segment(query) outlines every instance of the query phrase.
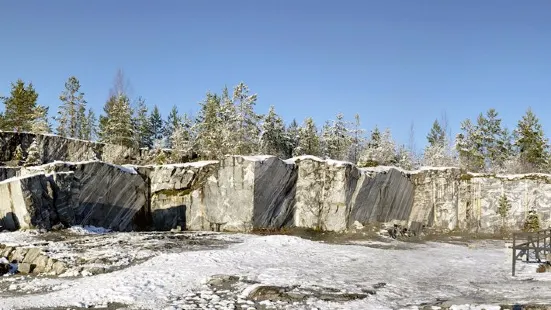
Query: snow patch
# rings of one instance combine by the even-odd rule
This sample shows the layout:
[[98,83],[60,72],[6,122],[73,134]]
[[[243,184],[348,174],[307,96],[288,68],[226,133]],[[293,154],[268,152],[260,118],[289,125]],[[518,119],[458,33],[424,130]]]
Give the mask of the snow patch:
[[248,161],[264,161],[270,158],[274,158],[276,156],[270,155],[256,155],[252,156],[238,156]]
[[170,168],[186,168],[188,167],[199,168],[214,164],[218,164],[220,162],[215,160],[211,160],[209,161],[199,161],[195,162],[179,163],[170,164],[156,165],[146,165],[142,166],[132,165],[126,165],[124,166],[135,168],[141,167],[152,168],[161,168],[165,167]]
[[112,230],[101,227],[91,226],[83,226],[77,225],[69,228],[68,230],[73,233],[78,234],[86,235],[87,234],[104,234],[112,232]]

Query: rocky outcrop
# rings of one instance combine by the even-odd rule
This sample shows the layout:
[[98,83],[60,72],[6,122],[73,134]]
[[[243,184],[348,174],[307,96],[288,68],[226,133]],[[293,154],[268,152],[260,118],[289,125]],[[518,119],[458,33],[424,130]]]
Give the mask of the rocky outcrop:
[[361,175],[357,183],[353,198],[350,218],[347,227],[351,227],[354,222],[358,222],[362,224],[367,224],[395,222],[405,225],[409,220],[413,204],[414,192],[414,186],[409,175],[397,169],[384,167],[382,168],[367,168],[361,169]]
[[179,227],[183,229],[202,230],[249,231],[256,228],[278,228],[292,224],[292,210],[295,198],[294,191],[297,176],[295,166],[271,156],[254,157],[238,156],[229,156],[220,162],[214,161],[173,165],[138,167],[139,173],[146,177],[151,189],[151,215],[154,228],[164,230]]
[[[158,230],[183,229],[195,226],[196,219],[201,217],[199,212],[195,212],[195,208],[199,208],[200,198],[197,190],[207,182],[207,178],[212,175],[217,168],[218,161],[204,161],[206,162],[167,165],[136,167],[135,168],[148,185],[149,203],[148,209],[142,212],[146,218],[145,223],[150,225],[153,229]],[[191,209],[193,205],[194,210]]]
[[39,161],[43,164],[58,161],[66,161],[75,162],[95,160],[99,160],[110,163],[119,164],[139,164],[141,165],[155,163],[162,157],[164,162],[185,162],[190,160],[192,154],[174,152],[170,150],[153,150],[128,147],[61,137],[55,135],[9,132],[4,132],[0,131],[0,163],[17,165],[25,161],[28,154],[29,148],[34,141],[37,145]]
[[78,225],[92,225],[120,231],[132,230],[136,228],[136,217],[147,204],[148,197],[146,184],[143,179],[134,169],[117,166],[100,162],[85,162],[81,163],[54,163],[36,167],[22,168],[20,177],[10,179],[0,182],[0,215],[2,219],[2,227],[9,229],[17,229],[40,228],[49,229],[54,225],[62,222],[65,226]]
[[[283,160],[270,156],[226,156],[223,160],[164,165],[132,166],[121,166],[95,161],[73,163],[58,162],[32,167],[4,167],[0,174],[8,178],[0,183],[0,225],[8,229],[49,228],[59,223],[69,225],[93,225],[120,231],[141,229],[170,230],[174,229],[232,231],[249,231],[257,229],[279,229],[285,227],[297,227],[343,232],[363,225],[378,224],[399,225],[415,232],[427,227],[442,231],[459,230],[469,232],[495,233],[503,229],[518,230],[522,228],[529,212],[537,215],[541,228],[551,225],[551,175],[534,174],[509,176],[472,174],[456,168],[437,168],[406,171],[391,167],[358,168],[352,164],[306,156]],[[506,207],[502,208],[500,201],[506,197]]]
[[30,176],[14,178],[0,182],[0,226],[10,230],[36,228],[50,229],[56,219],[56,213],[53,202],[53,190],[47,178],[44,174],[36,174]]
[[[64,273],[67,269],[67,265],[63,262],[53,258],[51,258],[42,252],[41,249],[33,247],[17,247],[0,244],[0,265],[12,265],[7,268],[0,268],[0,270],[4,270],[6,274],[11,268],[16,271],[22,274],[40,274],[42,273],[58,275]],[[0,271],[0,276],[2,275]]]
[[349,215],[352,208],[352,199],[361,172],[352,164],[332,161],[324,161],[314,157],[304,156],[293,160],[298,167],[298,178],[296,188],[296,199],[294,221],[295,226],[322,230],[339,231],[344,231],[348,228]]

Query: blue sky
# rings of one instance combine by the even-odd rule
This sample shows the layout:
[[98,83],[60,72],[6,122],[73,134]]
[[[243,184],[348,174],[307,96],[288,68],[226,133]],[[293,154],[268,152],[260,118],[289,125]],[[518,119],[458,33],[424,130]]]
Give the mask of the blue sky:
[[39,104],[51,106],[50,111],[55,112],[64,83],[71,74],[79,78],[89,104],[99,113],[107,97],[117,69],[122,68],[130,83],[132,96],[142,95],[150,107],[157,103],[164,115],[176,104],[181,112],[195,112],[207,90],[218,91],[225,85],[232,86],[243,80],[259,96],[257,111],[265,113],[271,104],[288,121],[313,116],[319,126],[340,111],[350,120],[358,112],[365,128],[390,127],[399,143],[408,143],[410,124],[414,122],[417,148],[421,148],[432,122],[445,111],[454,132],[458,131],[460,121],[493,107],[500,113],[506,125],[513,127],[529,105],[541,119],[546,131],[551,133],[550,106],[551,84],[551,1],[474,0],[452,1],[421,0],[349,1],[280,0],[186,1],[101,0],[87,1],[49,0],[0,1],[0,95],[8,94],[11,82],[19,78],[33,82],[39,93]]

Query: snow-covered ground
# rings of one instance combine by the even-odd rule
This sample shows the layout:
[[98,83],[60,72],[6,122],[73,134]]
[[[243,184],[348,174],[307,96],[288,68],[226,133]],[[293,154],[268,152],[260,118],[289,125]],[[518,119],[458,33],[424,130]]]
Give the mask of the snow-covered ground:
[[424,305],[453,305],[452,309],[499,309],[499,304],[519,304],[551,303],[551,275],[535,273],[536,265],[517,263],[517,277],[511,277],[511,251],[503,241],[480,241],[461,244],[439,243],[419,243],[396,241],[359,241],[352,244],[332,244],[279,235],[268,236],[210,233],[114,233],[85,229],[73,229],[68,236],[46,239],[35,233],[0,233],[0,243],[41,246],[59,257],[79,257],[83,260],[97,260],[102,257],[125,259],[126,265],[113,271],[91,276],[73,271],[63,277],[8,276],[0,278],[0,309],[10,309],[105,306],[110,303],[122,304],[130,308],[157,309],[197,309],[210,307],[220,309],[420,309]]

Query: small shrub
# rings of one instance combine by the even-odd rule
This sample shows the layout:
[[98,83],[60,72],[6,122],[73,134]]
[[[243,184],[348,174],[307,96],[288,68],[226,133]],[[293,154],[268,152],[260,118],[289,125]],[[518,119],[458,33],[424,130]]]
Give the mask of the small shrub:
[[504,221],[506,218],[511,207],[509,202],[508,199],[504,193],[500,198],[498,203],[498,207],[497,212]]
[[534,232],[540,230],[540,224],[539,217],[536,211],[534,210],[530,210],[527,217],[525,220],[523,230],[526,232]]
[[501,217],[502,221],[501,233],[505,233],[506,232],[506,228],[505,221],[511,207],[509,202],[508,199],[505,194],[504,194],[500,196],[498,203],[497,214]]
[[16,146],[14,157],[13,159],[19,161],[23,160],[23,151],[21,146],[20,144]]
[[158,155],[157,155],[155,159],[155,163],[158,165],[162,165],[167,163],[168,162],[168,158],[165,153],[164,151],[160,150]]

